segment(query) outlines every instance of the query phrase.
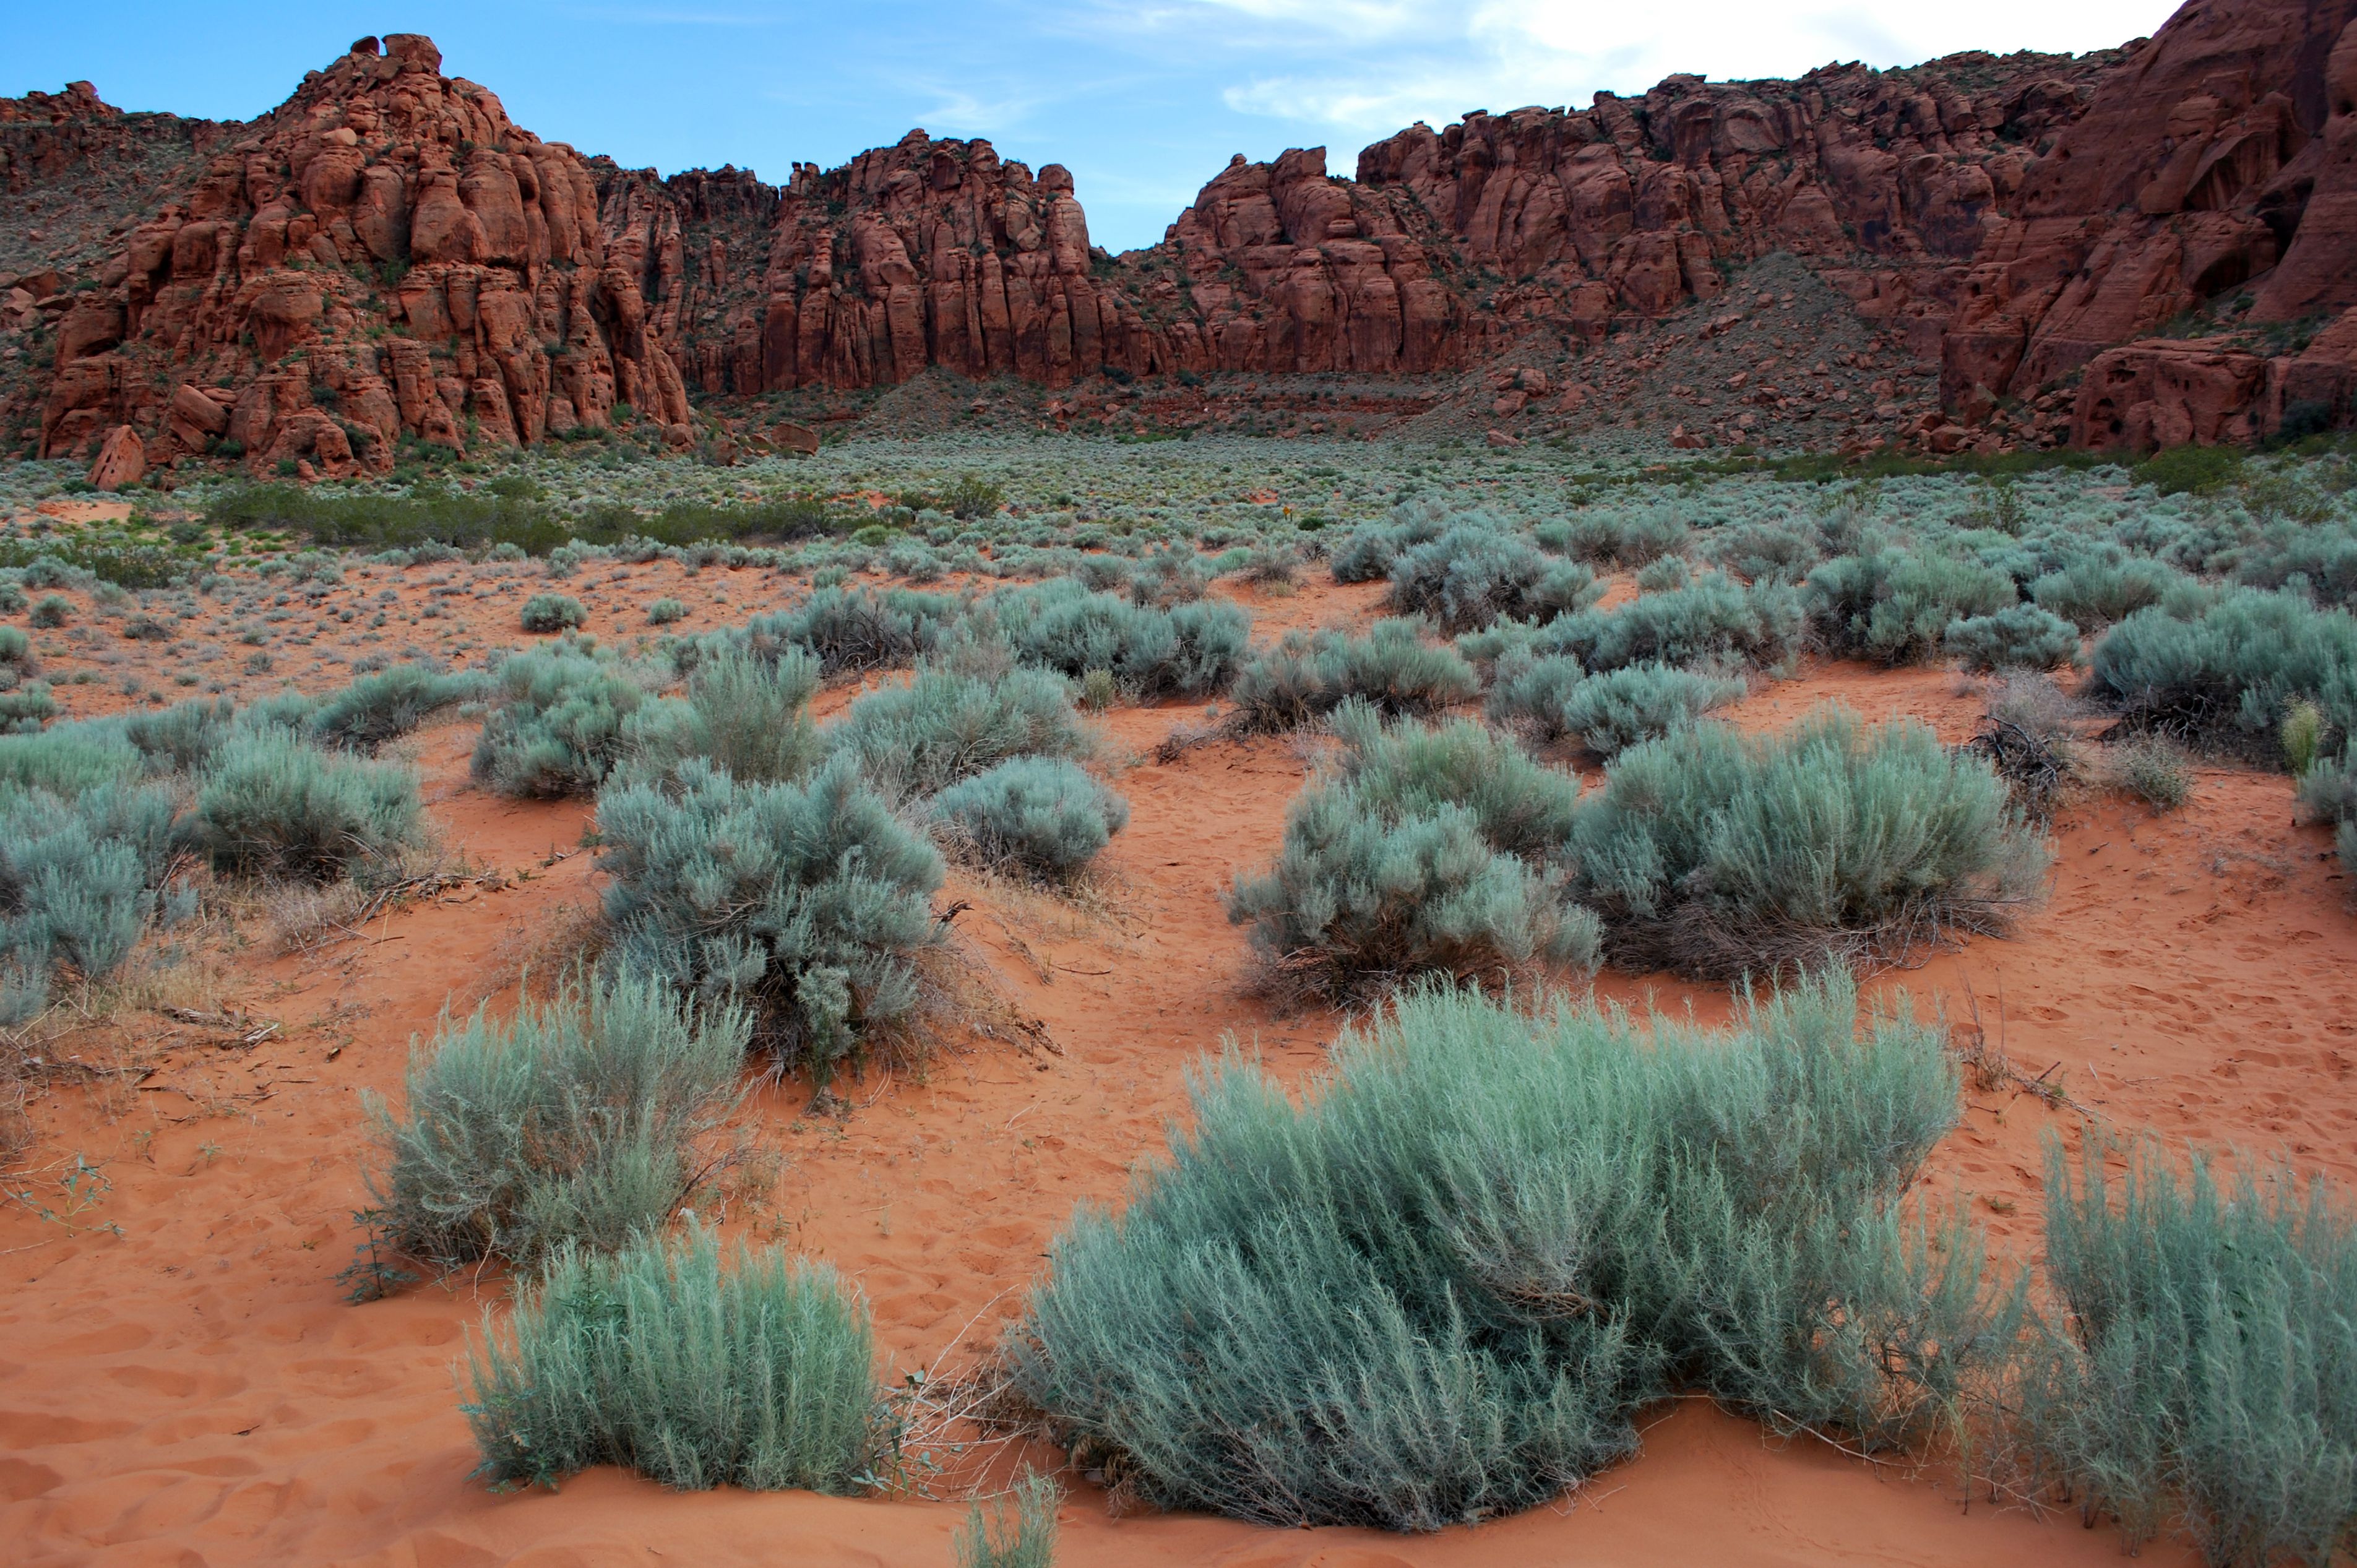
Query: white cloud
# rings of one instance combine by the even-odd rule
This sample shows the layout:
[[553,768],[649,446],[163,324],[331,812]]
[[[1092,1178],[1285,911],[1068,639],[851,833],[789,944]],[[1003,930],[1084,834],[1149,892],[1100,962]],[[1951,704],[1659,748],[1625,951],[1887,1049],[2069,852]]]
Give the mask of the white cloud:
[[1473,6],[1439,0],[1181,0],[1131,17],[1170,41],[1208,28],[1211,43],[1273,66],[1229,87],[1222,95],[1231,109],[1353,132],[1383,133],[1420,117],[1437,124],[1478,105],[1501,111],[1527,103],[1585,104],[1599,89],[1637,95],[1670,73],[1689,72],[1717,79],[1795,76],[1826,63],[1857,59],[1878,67],[1907,65],[1967,48],[2085,52],[2154,31],[2173,9],[2172,0],[1987,0],[1972,6],[1773,3],[1770,0],[1684,0],[1665,22],[1663,7],[1577,0],[1486,0]]

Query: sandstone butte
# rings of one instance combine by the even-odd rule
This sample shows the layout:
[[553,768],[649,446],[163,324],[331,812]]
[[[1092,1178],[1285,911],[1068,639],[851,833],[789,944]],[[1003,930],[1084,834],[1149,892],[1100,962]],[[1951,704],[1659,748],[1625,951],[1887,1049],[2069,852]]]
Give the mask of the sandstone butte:
[[0,426],[45,456],[113,454],[113,467],[237,451],[255,472],[291,459],[328,476],[388,469],[403,435],[465,450],[608,425],[621,403],[689,441],[692,403],[903,382],[933,368],[1041,383],[1230,372],[1437,379],[1500,364],[1534,339],[1574,349],[1710,303],[1743,264],[1777,252],[1797,256],[1867,321],[1939,369],[1942,412],[1900,433],[1941,449],[2011,438],[2107,448],[2243,441],[2357,420],[2357,0],[2190,0],[2154,38],[2087,57],[1954,55],[1907,70],[1831,66],[1792,81],[1710,82],[1676,75],[1644,95],[1412,126],[1361,151],[1353,180],[1331,176],[1318,147],[1222,169],[1153,248],[1115,257],[1092,247],[1069,171],[1002,159],[987,143],[909,135],[831,171],[798,163],[782,187],[730,167],[661,177],[534,137],[415,34],[364,38],[269,114],[244,125],[119,113],[85,84],[0,103],[0,188],[82,183],[133,146],[179,148],[188,177],[141,194],[111,242],[82,263],[0,277],[0,333],[52,322],[54,355],[0,358]]

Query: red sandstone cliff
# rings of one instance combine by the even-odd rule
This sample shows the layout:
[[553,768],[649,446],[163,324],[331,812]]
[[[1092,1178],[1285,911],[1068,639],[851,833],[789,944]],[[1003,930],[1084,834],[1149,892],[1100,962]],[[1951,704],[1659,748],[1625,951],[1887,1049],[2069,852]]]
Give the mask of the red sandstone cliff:
[[[909,136],[829,172],[799,164],[781,188],[732,168],[659,178],[534,138],[416,36],[365,40],[260,122],[181,133],[208,156],[65,295],[49,274],[0,294],[0,330],[46,322],[49,362],[15,396],[42,452],[91,451],[106,429],[131,424],[153,458],[238,449],[257,467],[296,457],[328,472],[388,466],[404,437],[462,446],[535,441],[630,405],[684,435],[690,390],[715,397],[901,382],[932,367],[1060,386],[1087,376],[1237,372],[1422,377],[1477,365],[1536,335],[1573,347],[1711,301],[1746,263],[1790,252],[1941,374],[1943,402],[1966,425],[1996,417],[2007,438],[2135,444],[2240,439],[2357,412],[2357,0],[2192,0],[2153,39],[2093,58],[1963,55],[1900,71],[1831,67],[1791,82],[1669,80],[1644,96],[1414,126],[1361,152],[1353,181],[1329,176],[1322,148],[1221,171],[1155,248],[1115,258],[1093,249],[1067,171],[1002,160],[988,144]],[[87,86],[0,105],[0,177],[38,186],[59,147],[117,133]]]

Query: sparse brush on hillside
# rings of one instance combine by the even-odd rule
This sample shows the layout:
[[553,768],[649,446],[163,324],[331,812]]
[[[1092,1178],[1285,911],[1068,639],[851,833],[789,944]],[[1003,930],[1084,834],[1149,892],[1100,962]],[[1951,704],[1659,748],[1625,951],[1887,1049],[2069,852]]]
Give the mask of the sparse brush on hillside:
[[412,731],[434,714],[482,696],[488,683],[479,672],[447,672],[420,664],[399,664],[362,677],[319,703],[306,723],[307,733],[325,743],[348,750],[368,753]]
[[500,793],[518,797],[552,797],[595,792],[621,755],[627,721],[647,699],[644,689],[625,667],[585,641],[510,655],[493,671],[493,708],[487,716],[472,758],[473,777]]
[[1950,555],[1885,548],[1829,560],[1810,574],[1805,585],[1808,612],[1820,639],[1830,650],[1894,664],[1922,660],[1932,656],[1953,622],[1994,615],[2017,604],[2019,595],[2011,577],[1993,568]]
[[732,1485],[756,1490],[803,1489],[845,1496],[863,1488],[892,1457],[891,1425],[875,1381],[873,1333],[867,1310],[830,1269],[771,1250],[738,1249],[725,1263],[718,1241],[698,1223],[677,1246],[649,1236],[611,1255],[565,1250],[522,1294],[504,1333],[487,1318],[481,1340],[470,1343],[471,1402],[463,1407],[482,1459],[474,1475],[496,1486],[549,1485],[597,1465],[617,1465],[683,1491]]
[[1821,1432],[1872,1453],[1900,1450],[1951,1429],[2018,1334],[2021,1294],[1985,1277],[1982,1245],[1957,1220],[1934,1229],[1902,1211],[1902,1195],[1957,1113],[1957,1088],[1939,1029],[1900,1015],[1858,1029],[1852,983],[1832,975],[1742,1010],[1725,1033],[1556,1003],[1534,1016],[1463,991],[1418,991],[1337,1046],[1333,1071],[1295,1104],[1281,1085],[1235,1055],[1192,1080],[1195,1116],[1116,1215],[1085,1208],[1059,1239],[1008,1346],[1017,1384],[1081,1464],[1118,1471],[1149,1502],[1286,1527],[1330,1524],[1429,1530],[1534,1506],[1636,1449],[1635,1411],[1671,1391],[1703,1392],[1781,1429]]
[[404,766],[319,751],[285,728],[264,726],[242,732],[221,745],[199,779],[194,801],[178,827],[183,841],[224,872],[279,878],[328,881],[384,863],[423,842],[425,826],[414,771]]
[[1243,726],[1256,731],[1278,731],[1312,722],[1355,698],[1388,714],[1427,714],[1474,695],[1480,687],[1473,668],[1448,648],[1427,645],[1415,620],[1391,619],[1379,622],[1363,638],[1329,629],[1311,634],[1289,631],[1275,647],[1258,655],[1240,671],[1229,693]]
[[2357,1240],[2342,1194],[2284,1168],[2242,1165],[2222,1180],[2198,1153],[2185,1170],[2154,1142],[2130,1147],[2116,1176],[2106,1168],[2107,1151],[2091,1133],[2076,1180],[2059,1144],[2050,1144],[2046,1191],[2048,1271],[2061,1307],[2024,1393],[2024,1425],[2033,1454],[2089,1518],[2114,1517],[2131,1552],[2180,1520],[2210,1563],[2227,1568],[2335,1562],[2357,1538]]
[[1211,601],[1181,604],[1167,610],[1134,604],[1114,595],[1093,593],[1079,583],[1067,579],[998,592],[985,602],[997,629],[1022,660],[1078,680],[1092,669],[1108,671],[1121,689],[1140,700],[1210,695],[1226,685],[1244,655],[1251,618],[1238,605]]
[[854,703],[844,720],[825,732],[825,740],[838,755],[850,757],[874,786],[894,801],[929,796],[1017,757],[1084,757],[1093,751],[1094,740],[1074,707],[1063,679],[1039,669],[1018,668],[993,677],[921,667],[906,685],[871,692]]
[[363,1216],[377,1247],[446,1272],[493,1256],[533,1266],[566,1245],[609,1251],[663,1227],[710,1157],[701,1144],[734,1106],[751,1026],[742,1010],[722,1005],[697,1014],[652,979],[626,973],[592,982],[576,976],[543,1003],[525,998],[506,1021],[479,1009],[461,1024],[444,1017],[429,1047],[412,1049],[399,1113],[372,1096],[365,1102],[377,1154],[365,1174],[373,1205]]
[[955,850],[983,865],[1052,879],[1069,878],[1084,868],[1129,820],[1129,807],[1123,798],[1077,765],[1061,757],[1015,757],[941,792],[931,801],[930,813]]
[[1985,761],[1949,752],[1929,727],[1912,720],[1869,726],[1846,709],[1827,706],[1782,734],[1752,737],[1707,723],[1624,751],[1610,768],[1605,789],[1579,808],[1571,835],[1579,897],[1604,917],[1606,950],[1615,963],[1641,971],[1665,967],[1702,976],[1768,975],[1836,961],[1857,964],[1910,961],[1963,933],[2003,933],[2015,909],[2040,895],[2049,857]]
[[1570,653],[1592,673],[1642,663],[1770,668],[1782,664],[1796,650],[1803,620],[1799,596],[1792,587],[1773,584],[1745,586],[1716,572],[1698,578],[1684,588],[1647,594],[1611,611],[1590,609],[1555,620],[1533,633],[1529,645],[1534,654]]
[[787,1066],[810,1065],[822,1078],[871,1031],[904,1021],[920,1001],[915,959],[942,938],[930,904],[944,875],[939,854],[863,782],[855,757],[845,752],[831,758],[802,783],[739,783],[700,759],[687,759],[670,784],[630,780],[607,789],[597,801],[603,867],[612,879],[604,897],[618,960],[712,1002],[739,999],[755,1010],[757,1038]]
[[1254,925],[1253,940],[1274,984],[1343,997],[1374,992],[1417,974],[1436,972],[1495,982],[1542,965],[1591,965],[1597,942],[1594,917],[1566,899],[1561,869],[1549,859],[1569,827],[1577,782],[1538,765],[1478,724],[1462,722],[1434,731],[1405,724],[1387,729],[1373,709],[1353,702],[1334,715],[1343,753],[1294,803],[1275,864],[1259,875],[1239,877],[1227,897],[1231,921]]
[[2132,730],[2156,730],[2199,746],[2255,757],[2273,755],[2280,721],[2294,703],[2304,700],[2315,705],[2330,735],[2357,735],[2357,618],[2341,609],[2319,610],[2295,595],[2237,589],[2182,620],[2158,607],[2136,612],[2113,628],[2097,646],[2093,658],[2093,685],[2120,707],[2124,725]]
[[820,682],[819,660],[803,649],[790,647],[774,660],[730,648],[699,660],[687,679],[685,698],[648,702],[625,721],[620,745],[632,765],[661,774],[672,771],[687,757],[704,757],[742,782],[783,781],[800,779],[824,755],[824,745],[807,711]]
[[1540,621],[1583,607],[1600,596],[1592,571],[1577,564],[1551,559],[1523,536],[1491,525],[1468,522],[1454,526],[1435,539],[1404,549],[1389,568],[1391,607],[1401,615],[1423,616],[1451,633],[1478,629],[1502,618]]

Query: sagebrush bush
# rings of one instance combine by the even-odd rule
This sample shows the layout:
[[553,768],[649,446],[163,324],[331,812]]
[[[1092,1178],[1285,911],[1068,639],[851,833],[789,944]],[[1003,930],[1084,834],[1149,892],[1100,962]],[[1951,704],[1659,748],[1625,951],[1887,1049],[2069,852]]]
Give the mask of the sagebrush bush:
[[371,753],[389,741],[412,732],[433,714],[481,696],[487,684],[479,673],[448,672],[420,664],[399,664],[362,677],[323,701],[310,714],[305,726],[313,737],[347,750]]
[[1081,1463],[1120,1468],[1149,1502],[1283,1526],[1340,1524],[1428,1530],[1534,1506],[1636,1449],[1635,1410],[1669,1391],[1701,1391],[1778,1426],[1831,1433],[1874,1452],[1903,1446],[1939,1432],[2018,1332],[2019,1294],[1984,1281],[1980,1247],[1955,1221],[1934,1232],[1901,1213],[1901,1196],[1956,1116],[1957,1088],[1939,1029],[1899,1015],[1858,1033],[1853,984],[1835,975],[1741,1010],[1727,1032],[1556,1003],[1534,1016],[1461,991],[1416,992],[1336,1046],[1334,1069],[1295,1103],[1274,1079],[1235,1056],[1191,1080],[1195,1115],[1117,1216],[1084,1207],[1059,1240],[1007,1346],[1017,1383]]
[[1587,750],[1609,758],[1630,746],[1693,725],[1711,711],[1740,700],[1749,690],[1743,681],[1657,664],[1631,665],[1593,676],[1574,686],[1564,697],[1560,713],[1551,721],[1560,734],[1578,736]]
[[1535,531],[1542,542],[1582,560],[1640,567],[1683,552],[1690,536],[1686,521],[1671,507],[1654,506],[1626,512],[1600,510],[1587,510]]
[[1439,536],[1448,525],[1441,515],[1403,509],[1394,512],[1394,521],[1383,524],[1365,524],[1354,530],[1332,549],[1329,566],[1337,584],[1375,581],[1388,577],[1402,553]]
[[1540,620],[1583,607],[1598,596],[1592,571],[1576,564],[1551,559],[1523,536],[1489,524],[1466,522],[1401,552],[1389,569],[1389,604],[1399,615],[1425,617],[1452,634],[1486,627],[1500,619]]
[[674,782],[623,781],[599,795],[598,818],[616,958],[710,1002],[742,1001],[754,1009],[759,1041],[790,1064],[808,1064],[822,1075],[857,1048],[866,1032],[904,1021],[920,1000],[915,959],[942,937],[930,906],[944,875],[938,852],[863,782],[855,757],[840,753],[802,783],[741,783],[700,759],[683,761]]
[[1716,572],[1696,579],[1686,587],[1642,596],[1610,611],[1591,609],[1558,619],[1538,630],[1530,643],[1534,653],[1568,653],[1577,657],[1590,672],[1643,663],[1771,667],[1783,663],[1794,652],[1802,627],[1801,603],[1793,588],[1773,584],[1745,586]]
[[824,753],[824,745],[807,710],[820,682],[818,660],[805,650],[789,647],[775,660],[728,648],[700,660],[688,676],[684,699],[666,699],[640,705],[625,722],[620,744],[633,764],[660,774],[673,770],[685,757],[705,757],[742,782],[792,780],[804,776]]
[[2190,800],[2193,786],[2192,774],[2182,753],[2166,736],[2155,734],[2135,737],[2117,746],[2111,758],[2110,773],[2119,788],[2160,811],[2175,811]]
[[472,777],[501,794],[518,797],[554,797],[595,792],[622,754],[628,720],[647,699],[643,687],[627,668],[587,644],[566,644],[508,656],[492,673],[492,709],[487,716],[472,757]]
[[1122,689],[1141,700],[1208,695],[1226,686],[1243,658],[1249,639],[1250,617],[1240,607],[1222,601],[1183,603],[1168,609],[1135,604],[1112,594],[1095,593],[1068,578],[1001,591],[984,602],[998,630],[1022,660],[1078,680],[1092,670],[1108,671]]
[[2061,569],[2040,576],[2030,584],[2030,596],[2039,607],[2072,621],[2082,630],[2093,631],[2142,609],[2160,605],[2190,579],[2167,564],[2141,556],[2082,554]]
[[0,782],[0,1028],[16,1028],[44,1010],[61,975],[92,983],[109,979],[130,955],[144,930],[163,912],[158,897],[172,861],[174,801],[170,789],[105,779],[62,795],[43,788]]
[[931,802],[931,815],[960,850],[985,865],[1054,878],[1068,878],[1082,870],[1129,821],[1129,807],[1123,798],[1076,764],[1063,758],[1029,756],[1012,758],[937,794]]
[[365,1217],[377,1245],[445,1272],[493,1256],[533,1266],[568,1244],[608,1251],[663,1227],[705,1164],[702,1143],[733,1107],[751,1026],[744,1012],[723,1004],[697,1013],[650,977],[627,973],[593,982],[574,977],[544,1003],[525,998],[505,1021],[479,1008],[461,1025],[443,1017],[429,1047],[411,1049],[399,1113],[373,1095],[364,1101],[376,1152],[365,1175],[373,1205]]
[[565,631],[579,628],[586,621],[586,610],[579,601],[567,596],[544,593],[533,596],[523,606],[521,615],[521,628],[528,633],[542,634]]
[[797,1488],[845,1496],[862,1488],[890,1453],[890,1423],[875,1382],[873,1332],[867,1310],[829,1268],[790,1258],[780,1249],[738,1249],[725,1264],[717,1240],[699,1224],[675,1247],[650,1236],[613,1254],[562,1251],[540,1279],[525,1287],[504,1334],[487,1317],[481,1341],[469,1343],[470,1402],[462,1407],[482,1458],[474,1475],[496,1486],[552,1484],[597,1465],[614,1464],[680,1490],[730,1485],[762,1490]]
[[1045,671],[1018,667],[995,678],[922,667],[907,684],[864,694],[825,736],[834,751],[852,757],[872,783],[893,800],[929,796],[1017,757],[1082,757],[1092,753],[1095,742],[1071,703],[1065,682]]
[[1062,1488],[1051,1478],[1031,1471],[1014,1487],[1011,1499],[1001,1498],[986,1510],[980,1501],[974,1503],[955,1539],[956,1568],[1053,1568],[1059,1530],[1058,1512],[1063,1498]]
[[2004,669],[2042,671],[2074,662],[2079,653],[2079,632],[2074,623],[2036,606],[2022,603],[1991,614],[1951,621],[1941,638],[1943,650],[1959,659],[1969,669],[1984,671]]
[[1493,722],[1513,725],[1541,745],[1552,744],[1566,736],[1566,704],[1587,676],[1578,659],[1570,654],[1534,655],[1526,645],[1503,648],[1497,659],[1484,713]]
[[1707,547],[1710,557],[1725,569],[1750,583],[1801,584],[1824,555],[1813,532],[1795,528],[1766,523],[1748,523],[1717,532]]
[[1426,714],[1475,695],[1480,685],[1472,667],[1448,648],[1426,645],[1415,620],[1390,619],[1376,623],[1363,638],[1331,629],[1314,633],[1288,632],[1276,646],[1259,654],[1240,671],[1228,693],[1245,727],[1266,732],[1314,722],[1352,698],[1361,700],[1389,714]]
[[2295,701],[2309,701],[2337,734],[2357,734],[2357,618],[2341,609],[2319,610],[2295,595],[2246,590],[2231,591],[2189,618],[2178,618],[2157,607],[2135,612],[2111,629],[2093,650],[2093,686],[2119,705],[2132,728],[2157,730],[2199,746],[2258,757],[2271,750],[2282,717]]
[[2003,933],[2015,909],[2038,895],[2049,860],[1999,780],[1980,757],[1950,753],[1928,726],[1909,719],[1869,727],[1846,708],[1825,706],[1781,734],[1752,737],[1707,723],[1628,749],[1611,766],[1605,788],[1578,809],[1570,838],[1577,865],[1577,895],[1604,917],[1605,948],[1615,962],[1641,971],[1664,967],[1707,977],[1775,973],[1825,963],[1908,961],[1964,933]]
[[1830,560],[1811,572],[1804,585],[1810,618],[1828,650],[1896,664],[1928,658],[1936,650],[1947,628],[1956,621],[1994,615],[2018,603],[2018,592],[2012,578],[2002,571],[1955,556],[1887,548]]
[[963,607],[958,597],[897,587],[881,591],[837,586],[820,587],[793,609],[754,617],[742,633],[754,651],[774,658],[787,645],[805,649],[818,658],[823,674],[828,676],[909,665],[936,649],[945,632],[960,617]]
[[1372,709],[1351,703],[1335,715],[1343,750],[1289,811],[1281,851],[1268,871],[1237,879],[1226,898],[1231,921],[1254,925],[1253,941],[1274,982],[1338,997],[1377,991],[1416,974],[1437,972],[1494,982],[1541,965],[1591,965],[1596,947],[1595,917],[1565,899],[1560,868],[1548,862],[1570,822],[1577,782],[1538,765],[1476,723],[1460,722],[1434,732],[1405,724],[1387,730]]
[[2024,1424],[2036,1453],[2092,1518],[2113,1516],[2132,1552],[2180,1517],[2208,1562],[2224,1568],[2331,1563],[2357,1541],[2357,1237],[2341,1197],[2323,1183],[2244,1163],[2222,1183],[2199,1153],[2184,1171],[2153,1141],[2133,1146],[2114,1177],[2101,1141],[2090,1135],[2075,1182],[2059,1144],[2050,1144],[2046,1191],[2048,1273],[2061,1305],[2037,1376],[2028,1380]]
[[687,618],[688,609],[678,598],[665,596],[651,602],[646,610],[650,625],[660,626],[673,624]]
[[[127,712],[122,719],[123,737],[137,749],[150,771],[189,772],[201,768],[239,728],[240,716],[232,701],[226,697],[192,699],[163,709]],[[284,708],[273,703],[247,710],[247,727],[276,722]],[[291,721],[295,725],[308,725],[308,709]]]
[[1211,569],[1192,549],[1171,544],[1152,553],[1131,572],[1127,585],[1131,596],[1137,605],[1168,608],[1203,598],[1214,578]]
[[239,734],[221,745],[200,777],[193,803],[178,825],[182,839],[222,871],[250,875],[326,882],[390,860],[425,839],[415,772],[404,766],[320,751],[284,727],[264,726]]

